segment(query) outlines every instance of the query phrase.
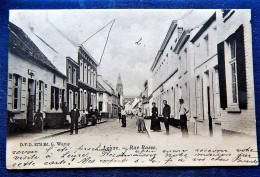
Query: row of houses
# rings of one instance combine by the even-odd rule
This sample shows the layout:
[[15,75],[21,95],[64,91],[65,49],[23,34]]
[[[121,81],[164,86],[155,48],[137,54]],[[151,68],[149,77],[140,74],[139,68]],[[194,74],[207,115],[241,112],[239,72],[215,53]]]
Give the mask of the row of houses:
[[[101,116],[111,118],[117,117],[120,110],[119,107],[120,103],[120,99],[121,101],[123,95],[122,95],[121,96],[119,92],[122,90],[115,89],[108,83],[108,81],[103,79],[101,75],[98,75],[98,83],[97,81],[98,93],[97,98],[98,102],[97,107],[98,105],[98,109],[103,115]],[[121,80],[120,74],[119,76],[120,80]],[[121,94],[123,93],[121,91]]]
[[[94,109],[98,109],[102,112],[113,112],[112,116],[117,115],[120,95],[116,93],[108,92],[113,98],[111,110],[106,110],[101,101],[103,99],[101,95],[106,92],[102,90],[104,83],[102,83],[97,74],[97,69],[98,65],[95,60],[82,45],[77,45],[65,40],[63,34],[59,31],[53,34],[54,40],[62,39],[63,45],[53,47],[50,43],[39,36],[33,29],[25,31],[9,21],[9,50],[8,81],[8,98],[7,109],[15,123],[25,128],[32,127],[35,123],[35,113],[41,113],[45,125],[49,127],[60,127],[64,125],[65,121],[69,119],[68,113],[72,110],[75,104],[79,110],[81,114],[92,107]],[[66,53],[59,49],[69,44],[71,55]],[[51,27],[49,30],[54,29]]]
[[[253,78],[251,15],[249,10],[217,10],[203,15],[205,20],[196,17],[196,11],[194,10],[187,19],[186,24],[192,23],[194,21],[199,23],[193,27],[185,24],[185,19],[172,21],[171,25],[150,69],[152,73],[151,85],[148,96],[144,91],[143,105],[151,110],[151,102],[155,102],[159,110],[159,114],[162,114],[163,104],[163,100],[166,100],[171,107],[171,117],[179,120],[179,99],[183,97],[185,106],[189,110],[188,117],[189,121],[197,120],[198,124],[197,133],[206,136],[213,136],[215,129],[221,129],[222,132],[231,133],[235,132],[250,135],[255,135],[255,108]],[[149,98],[149,105],[145,102]],[[145,91],[147,85],[145,82]]]

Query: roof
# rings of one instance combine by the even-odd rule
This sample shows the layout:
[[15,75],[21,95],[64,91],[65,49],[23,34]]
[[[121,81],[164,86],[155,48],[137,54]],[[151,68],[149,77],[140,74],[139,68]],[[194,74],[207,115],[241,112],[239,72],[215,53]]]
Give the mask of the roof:
[[31,60],[31,61],[39,64],[57,74],[60,76],[65,78],[66,76],[59,71],[52,63],[43,53],[37,46],[28,36],[23,30],[14,24],[10,22],[9,23],[9,52],[10,52],[24,59]]
[[170,40],[173,33],[176,28],[177,24],[177,20],[173,20],[168,31],[162,44],[160,49],[157,54],[154,61],[153,65],[152,65],[150,70],[153,71],[159,60],[169,41]]
[[98,74],[97,81],[97,87],[98,91],[103,92],[105,92],[111,95],[116,94],[116,93],[112,87],[104,80],[103,79],[100,74],[99,76]]
[[180,51],[185,44],[188,40],[190,36],[190,30],[184,30],[174,49],[173,51],[177,54],[179,54]]
[[201,28],[194,36],[191,40],[192,43],[194,43],[207,29],[216,19],[216,11],[205,23]]
[[80,44],[79,46],[78,44],[79,49],[82,49],[94,63],[97,67],[99,64],[97,62],[90,54],[85,48],[84,46]]

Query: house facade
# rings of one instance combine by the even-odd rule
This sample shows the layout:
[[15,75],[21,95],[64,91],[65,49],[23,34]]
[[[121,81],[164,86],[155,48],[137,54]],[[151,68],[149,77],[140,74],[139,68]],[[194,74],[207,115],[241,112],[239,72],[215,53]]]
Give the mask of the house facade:
[[97,95],[98,109],[101,113],[102,116],[105,117],[111,118],[116,117],[118,116],[119,102],[120,104],[119,94],[112,88],[110,84],[106,83],[108,82],[104,80],[103,79],[101,75],[98,75],[97,80],[97,88],[98,92]]
[[214,130],[218,130],[220,128],[221,118],[220,106],[219,85],[218,65],[217,54],[217,30],[218,30],[216,18],[216,11],[208,19],[199,29],[194,35],[190,41],[193,46],[194,50],[194,75],[192,76],[194,81],[195,82],[193,86],[194,90],[193,94],[195,95],[194,100],[196,100],[193,109],[196,112],[193,112],[193,117],[197,118],[198,124],[197,133],[201,135],[209,136],[213,136]]
[[[187,115],[189,121],[194,123],[195,134],[199,134],[205,136],[217,136],[225,132],[237,132],[249,135],[255,135],[255,116],[252,56],[251,22],[251,17],[247,10],[217,10],[207,14],[207,19],[200,24],[192,28],[186,27],[179,21],[173,21],[159,50],[151,68],[152,76],[152,99],[157,105],[159,110],[159,114],[162,114],[163,100],[166,100],[171,107],[171,117],[179,120],[179,115],[178,111],[180,98],[184,99],[185,107],[190,111]],[[193,17],[191,13],[189,20]]]
[[9,44],[8,87],[8,106],[7,110],[14,114],[13,118],[16,123],[24,127],[30,127],[34,125],[35,117],[35,113],[38,112],[42,113],[43,123],[47,126],[62,126],[65,120],[65,116],[63,108],[63,102],[66,102],[66,76],[61,73],[50,61],[27,35],[24,31],[9,21]]
[[238,10],[226,10],[218,11],[217,15],[218,33],[217,45],[219,78],[220,94],[221,120],[221,125],[223,132],[227,133],[238,132],[243,134],[254,135],[256,134],[255,123],[255,105],[254,92],[253,69],[252,39],[251,16],[250,10],[245,10],[242,9]]
[[75,104],[80,111],[81,114],[84,110],[90,110],[88,109],[92,106],[93,110],[97,108],[97,68],[98,65],[92,57],[81,44],[78,48],[78,60],[75,60],[69,57],[67,57],[66,68],[67,66],[67,79],[68,77],[67,85],[67,89],[68,111],[71,111],[73,108],[73,104],[74,106]]

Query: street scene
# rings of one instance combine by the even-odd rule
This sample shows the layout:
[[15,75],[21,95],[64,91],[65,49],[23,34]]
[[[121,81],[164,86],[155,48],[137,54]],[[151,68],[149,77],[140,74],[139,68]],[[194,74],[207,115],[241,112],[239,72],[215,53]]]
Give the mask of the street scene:
[[191,145],[198,143],[198,147],[209,146],[214,142],[219,146],[228,142],[235,142],[241,138],[252,143],[252,147],[256,147],[255,102],[254,94],[251,14],[250,10],[235,9],[209,10],[185,9],[181,10],[14,10],[10,11],[8,28],[9,34],[7,109],[7,146],[23,141],[51,141],[70,140],[74,142],[103,142],[124,144],[124,142],[166,144],[170,147],[172,142],[176,147]]

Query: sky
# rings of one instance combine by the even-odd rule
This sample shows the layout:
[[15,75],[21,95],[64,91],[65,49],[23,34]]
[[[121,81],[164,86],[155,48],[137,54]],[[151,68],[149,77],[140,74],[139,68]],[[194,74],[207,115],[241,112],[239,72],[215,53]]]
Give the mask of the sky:
[[[115,87],[119,73],[122,79],[124,90],[124,95],[138,96],[144,88],[143,83],[151,77],[150,69],[158,51],[173,20],[183,20],[197,14],[192,10],[137,10],[133,9],[119,10],[100,10],[14,10],[10,11],[9,20],[24,30],[30,37],[36,34],[50,45],[57,53],[52,51],[55,55],[49,57],[53,64],[64,73],[66,68],[64,60],[67,55],[76,60],[75,46],[71,43],[78,44],[82,44],[96,61],[99,63],[112,22],[106,27],[84,43],[83,42],[93,34],[114,19],[116,19],[112,27],[104,53],[100,64],[98,67],[98,75],[102,75],[103,79],[106,80]],[[204,14],[212,13],[212,11],[205,11],[202,13],[198,13],[199,19],[204,20]],[[188,20],[188,25],[194,25],[200,23],[195,20]],[[51,53],[51,50],[45,50],[46,53]],[[140,45],[136,44],[141,38]]]

